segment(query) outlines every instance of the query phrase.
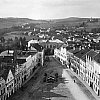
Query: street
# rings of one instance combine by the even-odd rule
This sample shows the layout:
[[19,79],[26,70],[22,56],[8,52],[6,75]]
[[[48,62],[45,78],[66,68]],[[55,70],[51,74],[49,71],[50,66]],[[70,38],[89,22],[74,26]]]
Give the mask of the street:
[[[48,99],[53,100],[96,100],[93,98],[89,98],[82,90],[77,83],[75,83],[73,79],[70,75],[68,71],[69,70],[64,69],[61,65],[61,64],[57,62],[54,58],[50,57],[50,61],[48,62],[47,63],[47,67],[42,69],[37,73],[35,75],[31,80],[24,85],[24,89],[23,91],[20,89],[8,99],[11,100],[50,100]],[[43,82],[44,73],[51,74],[56,73],[54,72],[58,73],[58,75],[59,77],[57,82],[51,83]]]

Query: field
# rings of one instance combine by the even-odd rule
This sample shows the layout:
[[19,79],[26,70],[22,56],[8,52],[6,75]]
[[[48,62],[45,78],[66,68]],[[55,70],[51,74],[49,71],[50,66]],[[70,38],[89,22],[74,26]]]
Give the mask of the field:
[[20,31],[16,31],[14,32],[6,33],[4,36],[4,37],[7,41],[9,38],[12,38],[14,41],[15,37],[21,38],[20,37],[24,38],[22,37],[26,37],[27,42],[28,41],[34,38],[35,39],[38,37],[31,35],[31,36],[20,34],[24,32]]

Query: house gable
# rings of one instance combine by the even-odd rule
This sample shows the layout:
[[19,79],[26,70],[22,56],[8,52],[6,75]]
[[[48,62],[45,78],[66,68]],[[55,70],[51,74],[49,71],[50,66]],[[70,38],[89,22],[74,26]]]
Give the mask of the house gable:
[[14,79],[14,78],[13,74],[11,70],[10,69],[7,77],[6,83],[8,83]]

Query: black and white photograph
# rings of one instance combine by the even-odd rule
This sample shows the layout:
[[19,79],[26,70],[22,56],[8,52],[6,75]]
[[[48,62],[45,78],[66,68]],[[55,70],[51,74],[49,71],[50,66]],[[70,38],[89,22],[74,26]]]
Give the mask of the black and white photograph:
[[100,100],[100,0],[0,0],[0,100]]

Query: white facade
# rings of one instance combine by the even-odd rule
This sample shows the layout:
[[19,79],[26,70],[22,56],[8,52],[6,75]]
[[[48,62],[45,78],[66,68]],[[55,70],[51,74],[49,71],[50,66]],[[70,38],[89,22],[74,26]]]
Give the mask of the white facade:
[[84,60],[80,59],[80,76],[82,79],[82,80],[86,81],[86,71],[87,73],[86,68],[86,64]]
[[58,50],[57,47],[54,51],[54,56],[57,57],[58,57],[62,64],[63,65],[68,63],[67,59],[68,55],[67,56],[68,50],[67,52],[66,47],[63,46],[65,45],[61,46]]
[[28,43],[28,47],[30,47],[30,44],[39,43],[39,41],[37,40],[30,40]]
[[91,88],[93,88],[93,76],[94,68],[94,64],[92,58],[88,56],[86,56],[86,68],[87,72],[86,77],[87,77],[86,81]]
[[22,85],[22,76],[23,66],[17,65],[16,64],[15,73],[15,82],[14,80],[15,87],[15,91],[17,91]]
[[6,88],[5,81],[1,76],[0,78],[0,100],[5,100],[6,96],[5,90]]
[[9,97],[13,92],[14,94],[14,78],[13,74],[11,70],[9,70],[9,71],[6,82],[6,89],[7,97]]
[[93,81],[94,81],[93,84],[94,82],[93,89],[97,95],[100,95],[100,64],[94,61],[94,74]]

